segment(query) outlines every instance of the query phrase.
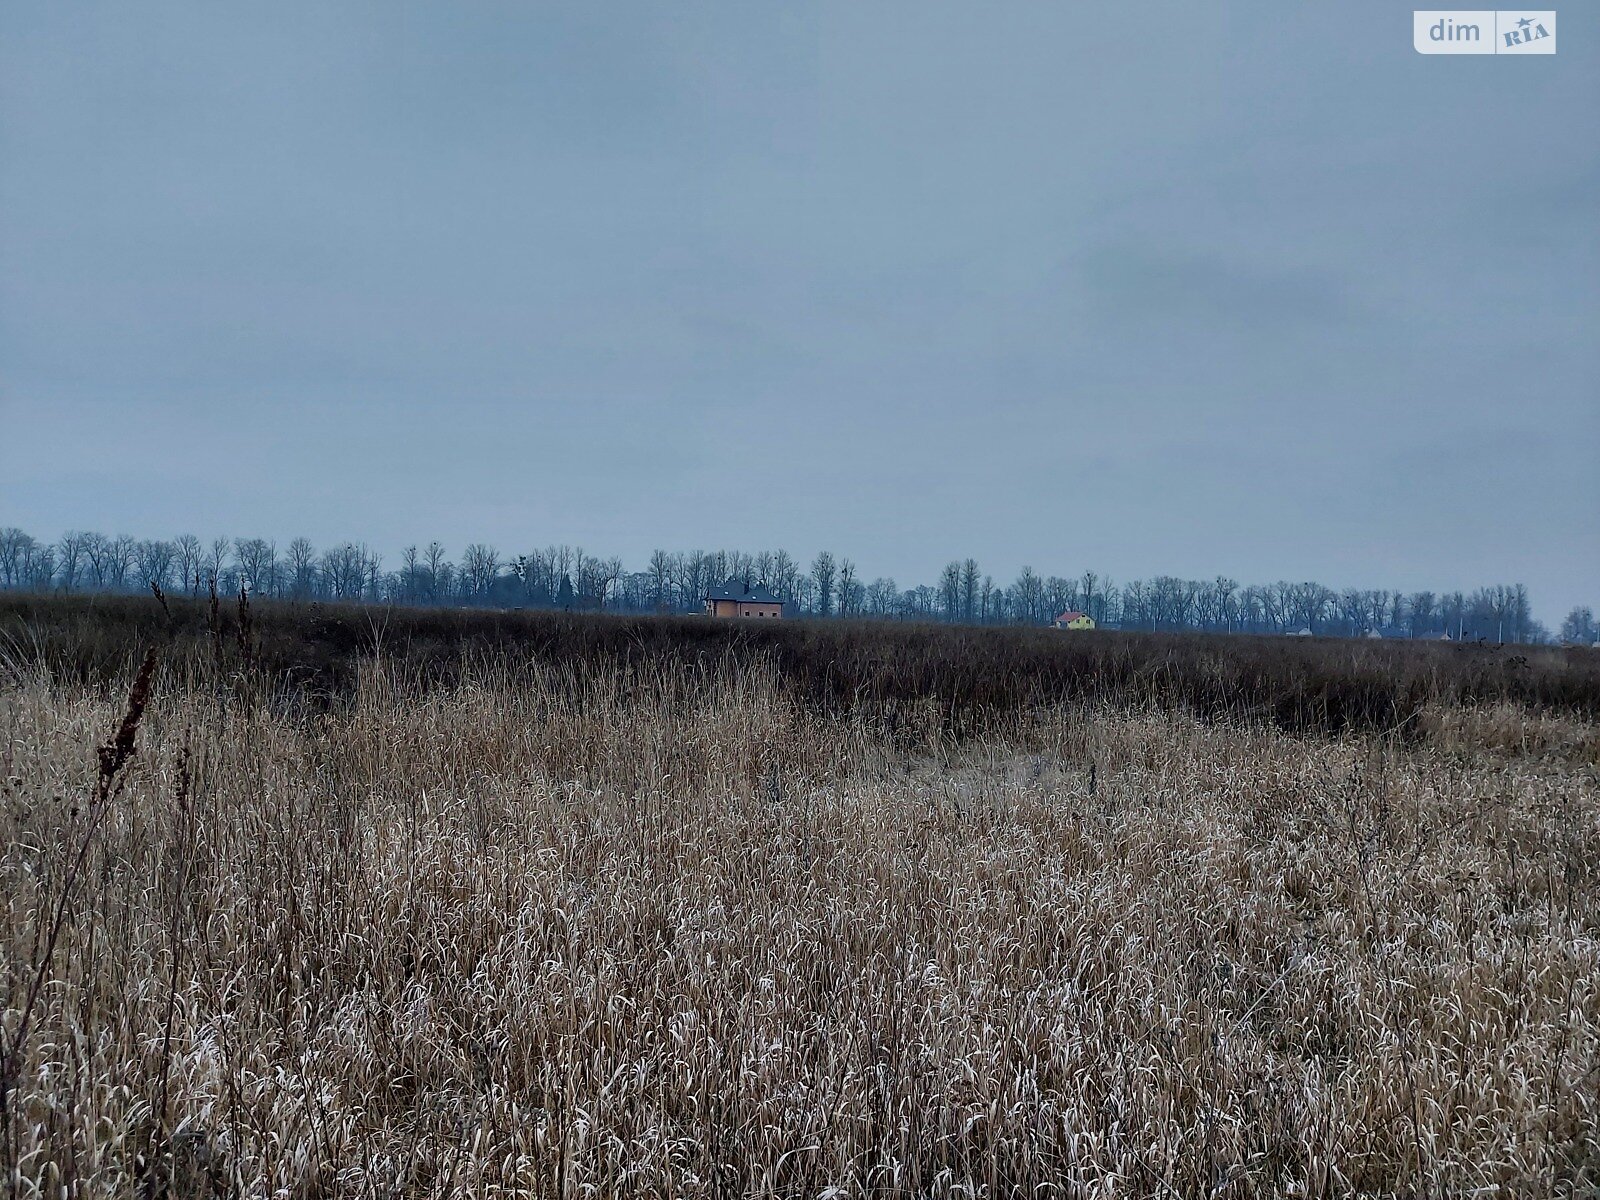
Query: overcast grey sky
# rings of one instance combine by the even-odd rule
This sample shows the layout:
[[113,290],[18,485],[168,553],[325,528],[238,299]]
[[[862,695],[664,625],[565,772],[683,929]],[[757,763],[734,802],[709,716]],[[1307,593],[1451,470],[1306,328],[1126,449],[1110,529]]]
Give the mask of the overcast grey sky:
[[1317,579],[1333,586],[1449,588],[1525,580],[1546,623],[1600,596],[1600,16],[1594,3],[1562,8],[1555,57],[1422,57],[1411,49],[1411,8],[1392,3],[811,3],[85,3],[8,0],[0,14],[0,521],[52,538],[66,529],[362,539],[394,556],[406,542],[489,540],[508,553],[561,540],[640,564],[650,548],[834,549],[872,575],[931,582],[946,559],[974,554],[999,579],[1030,563],[1039,572]]

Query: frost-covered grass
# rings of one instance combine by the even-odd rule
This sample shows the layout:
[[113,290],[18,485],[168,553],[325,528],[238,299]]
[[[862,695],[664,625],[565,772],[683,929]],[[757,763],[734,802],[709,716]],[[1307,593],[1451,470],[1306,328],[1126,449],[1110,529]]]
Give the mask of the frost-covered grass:
[[[351,696],[313,705],[276,684],[211,678],[192,665],[159,669],[133,755],[106,786],[95,753],[125,715],[127,689],[64,682],[14,654],[0,683],[0,929],[9,1083],[2,1154],[8,1194],[110,1196],[966,1196],[1585,1195],[1600,1182],[1600,804],[1594,725],[1498,709],[1433,711],[1410,738],[1301,735],[1142,707],[1060,706],[1014,715],[957,745],[940,717],[812,710],[763,667],[464,663],[442,687],[372,657]],[[46,961],[46,934],[66,888],[60,941]],[[20,1048],[26,994],[41,983]]]

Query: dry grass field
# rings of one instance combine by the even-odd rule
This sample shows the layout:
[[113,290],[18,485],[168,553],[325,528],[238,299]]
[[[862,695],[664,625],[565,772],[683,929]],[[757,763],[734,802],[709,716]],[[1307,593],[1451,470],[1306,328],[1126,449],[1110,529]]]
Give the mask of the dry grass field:
[[845,628],[707,632],[704,623],[484,617],[401,617],[30,601],[0,613],[0,874],[5,1194],[170,1197],[632,1196],[953,1197],[1592,1196],[1600,1179],[1600,669],[1576,652],[1514,656],[1366,646],[1104,636],[1071,644],[1021,634]]

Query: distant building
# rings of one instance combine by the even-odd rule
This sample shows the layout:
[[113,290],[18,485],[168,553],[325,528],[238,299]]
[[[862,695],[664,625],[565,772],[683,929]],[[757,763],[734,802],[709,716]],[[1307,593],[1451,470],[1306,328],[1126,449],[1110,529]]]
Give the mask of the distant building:
[[762,585],[748,585],[736,578],[731,577],[722,585],[709,588],[704,598],[706,616],[719,617],[779,618],[783,616],[784,602]]
[[1086,613],[1076,610],[1066,610],[1056,617],[1053,623],[1053,628],[1067,630],[1093,630],[1096,626],[1095,620]]
[[1313,636],[1312,630],[1307,627],[1300,627],[1287,634],[1287,636],[1296,637],[1309,637]]

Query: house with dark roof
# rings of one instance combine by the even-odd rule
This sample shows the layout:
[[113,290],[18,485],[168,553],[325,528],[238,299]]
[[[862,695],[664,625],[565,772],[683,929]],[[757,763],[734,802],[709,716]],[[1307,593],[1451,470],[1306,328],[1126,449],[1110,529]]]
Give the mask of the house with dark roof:
[[751,585],[731,576],[723,585],[709,587],[704,598],[706,616],[722,617],[782,618],[784,602],[763,585]]

